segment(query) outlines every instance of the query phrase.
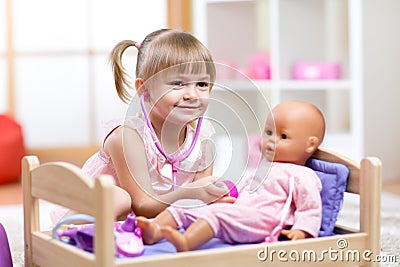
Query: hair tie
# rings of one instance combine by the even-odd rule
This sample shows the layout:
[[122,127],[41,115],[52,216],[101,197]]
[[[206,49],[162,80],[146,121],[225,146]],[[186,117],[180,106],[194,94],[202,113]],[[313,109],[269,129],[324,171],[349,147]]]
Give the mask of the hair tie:
[[141,46],[141,43],[139,42],[135,42],[134,46],[139,50]]

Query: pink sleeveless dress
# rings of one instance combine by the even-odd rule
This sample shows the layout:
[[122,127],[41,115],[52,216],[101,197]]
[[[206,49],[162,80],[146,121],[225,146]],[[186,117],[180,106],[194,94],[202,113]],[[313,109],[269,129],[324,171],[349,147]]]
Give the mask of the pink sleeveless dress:
[[[143,140],[148,164],[147,167],[153,188],[157,194],[163,194],[172,191],[172,168],[171,164],[167,162],[165,158],[157,148],[152,138],[151,133],[142,114],[132,117],[126,118],[125,121],[117,120],[110,121],[106,126],[106,139],[111,132],[119,126],[123,125],[136,130]],[[205,143],[211,141],[211,136],[216,132],[211,124],[208,120],[203,120],[198,140],[191,154],[184,160],[180,163],[177,175],[177,185],[183,185],[192,182],[197,172],[206,169],[214,160],[212,151],[206,151],[206,147]],[[86,162],[82,168],[85,173],[94,178],[104,174],[109,174],[113,176],[117,185],[119,184],[118,178],[112,160],[102,147],[100,151],[91,156]],[[172,155],[177,156],[186,152],[191,144],[195,134],[195,130],[192,126],[188,125],[184,142],[180,148]]]

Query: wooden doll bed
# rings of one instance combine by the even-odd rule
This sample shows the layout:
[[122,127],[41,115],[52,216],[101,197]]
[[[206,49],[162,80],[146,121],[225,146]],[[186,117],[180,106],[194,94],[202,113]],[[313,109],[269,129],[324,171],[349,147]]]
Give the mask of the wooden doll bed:
[[[314,157],[326,161],[345,164],[350,170],[346,191],[360,195],[360,229],[351,229],[337,225],[335,231],[338,235],[295,241],[283,241],[267,244],[256,244],[169,254],[120,259],[114,258],[114,227],[112,186],[114,182],[112,177],[104,175],[94,181],[82,173],[80,168],[65,162],[57,162],[41,164],[36,156],[27,156],[23,158],[24,236],[25,242],[25,266],[49,266],[53,267],[72,266],[82,267],[97,266],[111,267],[116,266],[132,267],[137,266],[190,266],[194,267],[215,266],[279,266],[283,265],[292,266],[291,256],[304,255],[302,259],[294,264],[302,266],[380,266],[374,259],[380,254],[380,201],[381,179],[381,163],[379,159],[371,157],[363,159],[360,164],[329,151],[320,149],[315,153]],[[67,244],[53,239],[48,231],[41,231],[39,223],[39,198],[95,217],[96,221],[95,246],[95,254],[89,253]],[[266,246],[270,257],[264,261],[259,259],[266,256],[259,251],[266,251]],[[310,256],[311,250],[317,258]],[[339,244],[346,247],[339,249]],[[300,254],[291,254],[296,251]],[[359,262],[356,255],[360,256]]]

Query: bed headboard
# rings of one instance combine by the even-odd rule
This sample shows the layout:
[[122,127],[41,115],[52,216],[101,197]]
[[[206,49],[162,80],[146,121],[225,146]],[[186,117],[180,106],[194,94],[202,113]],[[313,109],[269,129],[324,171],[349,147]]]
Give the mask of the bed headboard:
[[[25,156],[22,160],[22,173],[24,216],[25,260],[26,266],[31,266],[32,259],[34,258],[32,247],[39,247],[45,245],[35,235],[40,236],[39,209],[39,199],[45,200],[88,215],[95,217],[96,223],[95,236],[95,251],[108,251],[111,253],[99,253],[96,258],[97,266],[113,266],[114,258],[114,236],[113,231],[115,218],[109,214],[114,214],[113,195],[114,178],[108,175],[103,175],[94,180],[90,178],[78,167],[70,163],[64,162],[52,162],[41,164],[36,156]],[[68,257],[66,251],[60,248],[55,248],[58,252],[50,257]],[[77,256],[75,266],[86,266],[88,260],[83,260]],[[40,255],[35,255],[35,262],[40,264],[42,260],[44,266],[47,260]]]
[[346,190],[347,192],[359,194],[360,192],[360,164],[344,156],[331,151],[326,149],[319,148],[313,155],[312,157],[325,161],[331,162],[338,163],[345,165],[349,168],[349,172],[350,171]]

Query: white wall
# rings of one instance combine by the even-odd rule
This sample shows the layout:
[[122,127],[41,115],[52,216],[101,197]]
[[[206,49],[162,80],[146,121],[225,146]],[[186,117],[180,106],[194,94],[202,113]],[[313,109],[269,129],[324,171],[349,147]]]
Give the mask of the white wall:
[[5,0],[0,0],[0,55],[0,114],[6,112],[7,108],[7,96],[6,85],[6,68],[5,70],[6,64],[5,58],[6,42],[6,23],[5,12],[2,11],[5,10]]
[[400,10],[400,1],[396,0],[366,0],[363,1],[364,9],[364,89],[364,110],[365,154],[368,156],[377,156],[381,158],[383,165],[383,176],[384,180],[400,179],[400,18],[399,14]]
[[[26,146],[32,148],[80,147],[100,144],[103,134],[102,122],[118,116],[124,116],[127,107],[119,99],[114,88],[112,73],[108,60],[109,53],[116,43],[125,39],[141,41],[148,33],[167,26],[167,0],[138,1],[124,0],[104,0],[100,1],[86,0],[35,0],[12,0],[13,45],[15,50],[15,89],[15,118],[22,124]],[[5,0],[0,0],[0,112],[6,112],[9,107],[7,83],[8,76],[5,70],[6,34],[5,11]],[[134,63],[126,65],[133,78],[136,56],[136,53],[128,53],[127,58]]]

